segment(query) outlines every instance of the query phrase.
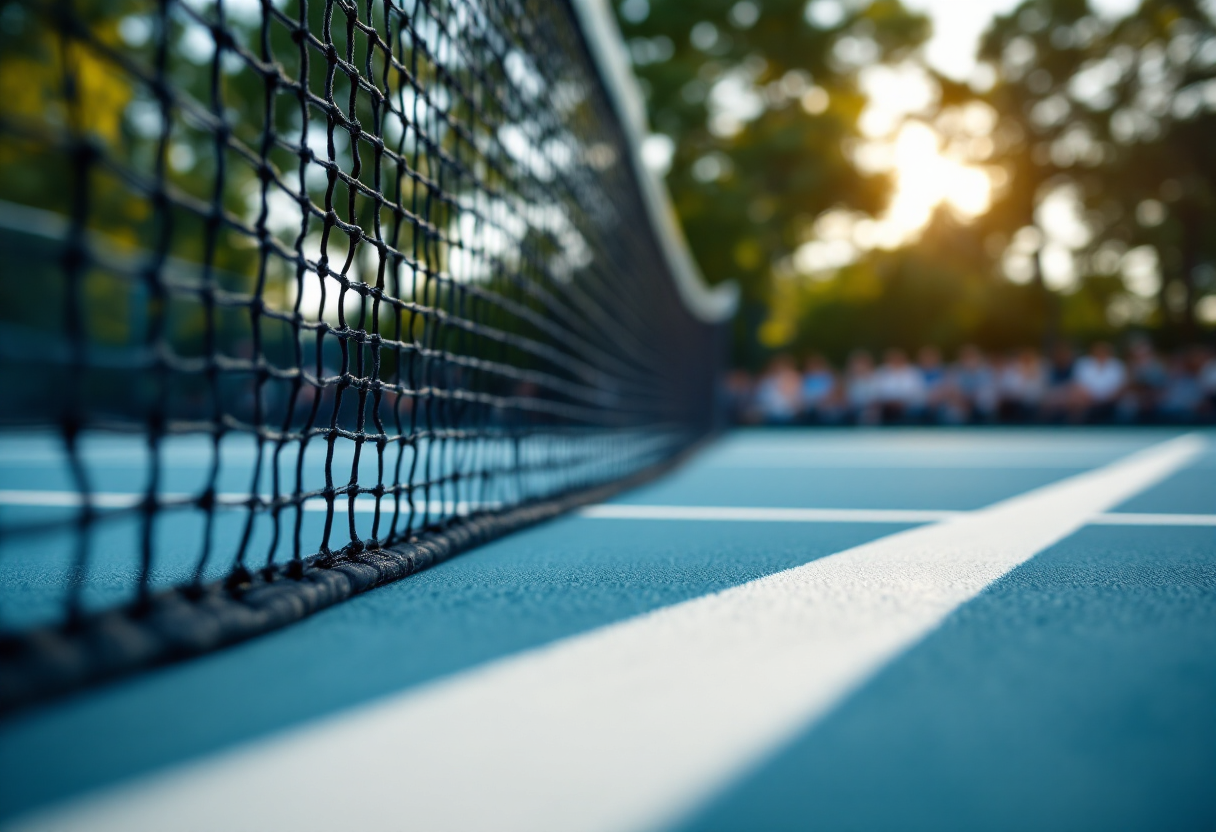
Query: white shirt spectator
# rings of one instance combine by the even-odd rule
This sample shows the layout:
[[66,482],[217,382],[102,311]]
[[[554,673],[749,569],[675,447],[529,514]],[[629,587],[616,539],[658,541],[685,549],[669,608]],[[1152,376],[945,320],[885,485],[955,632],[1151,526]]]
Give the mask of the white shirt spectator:
[[857,351],[850,356],[845,384],[846,395],[849,407],[855,411],[862,412],[872,408],[877,402],[878,391],[877,386],[878,377],[874,370],[873,361],[870,355],[864,351]]
[[849,404],[855,408],[862,408],[871,406],[877,401],[878,381],[876,374],[867,375],[853,375],[849,377],[847,384],[847,393]]
[[917,406],[924,402],[926,391],[925,379],[919,369],[909,364],[898,366],[887,364],[877,372],[876,386],[879,399],[885,403],[907,406]]
[[1101,359],[1090,356],[1085,356],[1077,361],[1074,376],[1076,383],[1096,403],[1110,403],[1119,395],[1126,383],[1127,377],[1126,369],[1121,361],[1112,357]]
[[765,421],[769,422],[782,423],[793,421],[799,415],[801,390],[801,378],[786,359],[778,359],[759,384],[756,395],[756,403]]
[[976,347],[968,345],[961,349],[958,361],[951,374],[951,383],[956,392],[979,414],[986,417],[995,411],[998,405],[999,393],[997,379],[985,361],[983,355]]
[[1038,405],[1042,400],[1046,391],[1046,376],[1037,356],[1024,354],[1004,368],[999,382],[1001,395],[1006,399],[1021,405],[1031,406]]

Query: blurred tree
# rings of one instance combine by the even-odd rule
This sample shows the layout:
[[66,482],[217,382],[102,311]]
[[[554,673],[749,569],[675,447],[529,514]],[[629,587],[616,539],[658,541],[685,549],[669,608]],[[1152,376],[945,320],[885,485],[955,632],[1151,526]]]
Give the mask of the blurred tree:
[[709,281],[738,279],[743,289],[743,309],[736,321],[735,360],[753,366],[763,358],[755,333],[773,301],[773,267],[807,239],[816,216],[836,206],[873,214],[884,208],[891,184],[885,175],[866,175],[853,164],[847,148],[861,136],[857,123],[866,101],[858,85],[858,70],[876,62],[901,60],[928,36],[927,19],[905,9],[897,0],[850,4],[836,0],[707,0],[691,3],[668,0],[619,0],[616,7],[635,68],[647,97],[652,129],[673,142],[668,182],[687,237]]
[[736,323],[736,361],[756,367],[766,353],[758,333],[781,331],[778,340],[799,351],[823,349],[839,357],[852,345],[979,342],[990,347],[1072,338],[1112,337],[1129,326],[1156,331],[1166,343],[1197,338],[1197,310],[1215,306],[1216,258],[1216,111],[1216,21],[1201,0],[1146,0],[1121,19],[1098,14],[1088,0],[1026,0],[990,25],[977,55],[988,83],[961,83],[935,75],[940,91],[938,112],[926,118],[949,147],[951,114],[984,107],[994,118],[985,165],[995,176],[991,209],[965,226],[942,210],[918,239],[897,251],[874,250],[832,276],[781,276],[781,264],[810,237],[815,219],[834,207],[875,215],[889,199],[890,181],[855,166],[859,117],[866,103],[857,80],[862,66],[907,60],[927,35],[926,21],[894,2],[801,1],[676,3],[657,0],[619,0],[617,7],[637,71],[647,94],[653,129],[675,141],[667,180],[693,249],[711,281],[737,277],[744,287],[744,311]]
[[1120,21],[1105,39],[1103,54],[1091,60],[1082,78],[1097,77],[1107,85],[1097,93],[1103,137],[1115,150],[1108,173],[1087,192],[1092,206],[1101,213],[1101,241],[1126,247],[1151,246],[1157,251],[1159,271],[1159,315],[1171,341],[1189,342],[1196,337],[1196,307],[1204,292],[1216,292],[1216,133],[1216,19],[1196,0],[1145,0],[1135,13]]
[[1008,349],[1033,342],[1041,334],[1037,292],[1033,286],[1014,284],[995,275],[981,235],[970,225],[959,221],[949,210],[939,208],[916,244],[890,250],[877,249],[836,273],[806,280],[786,280],[779,282],[779,319],[794,332],[790,348],[801,354],[819,352],[840,363],[853,348],[882,349],[896,347],[911,351],[928,344],[951,352],[971,342],[993,349]]
[[[1005,169],[1007,184],[981,224],[1010,240],[1020,232],[1020,256],[1029,258],[1034,282],[1042,286],[1043,241],[1050,230],[1040,211],[1050,193],[1065,191],[1084,207],[1088,237],[1075,264],[1084,284],[1095,283],[1088,298],[1105,297],[1111,325],[1135,323],[1163,328],[1165,340],[1190,341],[1196,336],[1195,305],[1216,270],[1216,241],[1205,230],[1216,226],[1216,31],[1211,15],[1195,0],[1145,0],[1134,13],[1113,22],[1098,17],[1086,0],[1027,0],[1007,15],[997,18],[985,36],[979,57],[992,69],[996,82],[984,98],[999,114],[995,161]],[[1085,303],[1067,300],[1072,312],[1065,329],[1094,330],[1092,317],[1078,313]],[[1121,272],[1126,291],[1111,292],[1111,277]],[[1156,305],[1144,298],[1156,294]]]
[[[1020,234],[1015,251],[1023,260],[1027,279],[1034,286],[1042,336],[1048,341],[1060,335],[1059,304],[1046,285],[1043,264],[1045,235],[1036,220],[1040,203],[1051,190],[1068,186],[1067,171],[1076,164],[1088,168],[1100,163],[1103,155],[1086,126],[1075,122],[1067,99],[1068,84],[1084,64],[1095,34],[1087,0],[1028,0],[1008,15],[998,16],[983,37],[978,58],[988,64],[996,83],[982,99],[997,112],[997,128],[993,133],[993,162],[1003,170],[1004,183],[979,226],[1007,246]],[[1086,152],[1065,159],[1052,148],[1057,143],[1084,141]],[[967,85],[946,85],[948,102],[974,95]],[[1057,32],[1079,32],[1063,39]]]

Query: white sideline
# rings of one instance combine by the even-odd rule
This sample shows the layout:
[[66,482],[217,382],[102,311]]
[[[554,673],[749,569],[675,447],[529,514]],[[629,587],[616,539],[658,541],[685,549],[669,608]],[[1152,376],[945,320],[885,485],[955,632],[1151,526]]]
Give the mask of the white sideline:
[[[578,515],[593,519],[804,523],[927,523],[948,520],[967,515],[967,511],[932,510],[842,509],[651,505],[619,504],[598,504],[581,508]],[[1150,526],[1216,526],[1216,514],[1140,513],[1104,513],[1093,516],[1086,523],[1093,525]]]
[[1104,467],[943,522],[904,531],[774,575],[506,658],[291,731],[26,818],[12,829],[135,832],[142,830],[471,830],[585,832],[657,829],[678,820],[825,712],[989,584],[1108,509],[1169,475],[1201,452],[1205,442],[1193,434],[1166,442]]

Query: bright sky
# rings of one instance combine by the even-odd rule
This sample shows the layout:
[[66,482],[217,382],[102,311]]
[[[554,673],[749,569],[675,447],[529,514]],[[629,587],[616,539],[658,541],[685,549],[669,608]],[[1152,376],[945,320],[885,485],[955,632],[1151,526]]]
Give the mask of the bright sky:
[[[961,80],[967,79],[974,67],[974,56],[980,36],[994,15],[1006,13],[1018,5],[1019,0],[903,0],[906,6],[926,14],[931,18],[935,34],[927,47],[926,56],[931,66],[946,75]],[[1136,7],[1138,0],[1091,0],[1091,5],[1102,14],[1116,16],[1128,13]]]

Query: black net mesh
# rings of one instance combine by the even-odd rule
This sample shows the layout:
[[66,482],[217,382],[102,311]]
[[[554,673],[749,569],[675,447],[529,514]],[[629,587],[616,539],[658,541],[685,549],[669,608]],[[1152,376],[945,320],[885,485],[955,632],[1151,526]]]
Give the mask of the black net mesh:
[[[670,460],[710,430],[718,332],[683,306],[648,216],[622,129],[568,5],[556,0],[160,0],[10,0],[0,8],[0,378],[4,389],[0,518],[0,620],[13,697],[216,646],[294,617],[556,510]],[[23,673],[59,681],[16,685]]]

